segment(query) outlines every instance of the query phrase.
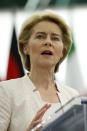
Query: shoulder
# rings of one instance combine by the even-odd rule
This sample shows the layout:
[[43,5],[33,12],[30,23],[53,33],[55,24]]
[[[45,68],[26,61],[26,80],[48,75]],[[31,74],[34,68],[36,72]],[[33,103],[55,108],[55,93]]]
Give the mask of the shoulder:
[[75,96],[75,94],[78,95],[79,93],[77,90],[67,85],[64,85],[62,86],[63,88],[64,89],[70,93],[74,94]]
[[[78,91],[78,90],[75,89],[68,86],[61,82],[61,84],[58,80],[57,83],[57,84],[59,92],[60,99],[62,103],[63,104],[64,104],[73,98],[78,98],[79,94],[80,95]],[[76,99],[69,105],[75,104],[79,104],[77,103],[81,104],[81,99]]]
[[17,92],[21,86],[22,82],[22,79],[24,78],[16,78],[18,79],[13,79],[0,82],[0,95],[2,92],[3,95],[8,94],[6,95],[10,96]]
[[32,95],[32,86],[30,82],[30,81],[26,75],[20,78],[14,79],[13,79],[1,82],[0,83],[0,98],[4,99],[6,102],[8,100],[11,106],[12,105],[19,104],[20,103],[24,103],[22,102],[26,100],[24,99],[28,99],[26,98],[30,99]]
[[75,89],[63,83],[57,82],[58,87],[59,85],[59,90],[65,93],[66,94],[67,94],[73,97],[76,96],[80,95],[79,94],[78,90]]
[[31,84],[27,77],[27,75],[24,76],[20,78],[8,80],[0,82],[0,92],[1,90],[8,93],[9,95],[20,94],[23,92],[25,91],[23,90],[27,90],[30,91],[32,89]]
[[27,80],[29,85],[30,80],[29,82],[28,79],[27,75],[24,76],[16,79],[12,79],[0,82],[0,87],[5,87],[3,88],[7,87],[5,88],[11,88],[11,89],[15,88],[16,89],[17,88],[18,90],[18,86],[20,88],[21,86],[22,88],[22,86],[27,84]]
[[4,86],[2,87],[7,86],[5,87],[9,86],[13,86],[12,87],[17,84],[21,84],[21,83],[23,79],[23,77],[15,79],[12,79],[0,82],[0,86]]

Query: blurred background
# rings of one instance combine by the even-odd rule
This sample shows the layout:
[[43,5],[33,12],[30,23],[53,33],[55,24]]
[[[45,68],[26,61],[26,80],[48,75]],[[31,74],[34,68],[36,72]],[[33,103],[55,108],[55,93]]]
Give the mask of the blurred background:
[[51,9],[63,17],[63,18],[70,27],[71,28],[73,41],[71,50],[66,60],[61,64],[60,69],[55,75],[55,79],[81,91],[87,89],[87,62],[87,13],[87,0],[1,0],[0,3],[0,81],[7,80],[14,78],[17,78],[23,76],[26,72],[26,71],[22,65],[20,59],[17,48],[17,40],[23,21],[31,15],[38,10]]

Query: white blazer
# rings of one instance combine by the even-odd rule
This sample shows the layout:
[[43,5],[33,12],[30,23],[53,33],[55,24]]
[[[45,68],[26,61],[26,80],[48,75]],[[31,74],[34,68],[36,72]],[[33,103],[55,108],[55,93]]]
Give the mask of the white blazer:
[[[14,79],[6,81],[0,82],[0,131],[26,131],[30,123],[39,109],[44,105],[44,103],[38,91],[33,92],[33,91],[35,88],[34,84],[32,82],[26,74],[25,76],[17,79]],[[58,94],[62,105],[64,104],[74,96],[78,95],[78,92],[75,90],[71,88],[58,83],[59,82],[56,82],[58,90],[59,90]]]

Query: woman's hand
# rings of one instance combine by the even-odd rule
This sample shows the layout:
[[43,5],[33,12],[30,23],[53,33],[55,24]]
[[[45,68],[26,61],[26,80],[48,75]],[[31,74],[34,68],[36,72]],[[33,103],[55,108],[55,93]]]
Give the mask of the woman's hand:
[[[31,129],[32,129],[42,121],[42,118],[44,114],[47,110],[49,107],[50,109],[51,104],[47,104],[41,108],[37,113],[35,117],[32,121],[30,125],[29,126],[28,130],[26,131],[31,131]],[[42,125],[41,127],[40,127],[35,131],[40,131],[43,127]]]

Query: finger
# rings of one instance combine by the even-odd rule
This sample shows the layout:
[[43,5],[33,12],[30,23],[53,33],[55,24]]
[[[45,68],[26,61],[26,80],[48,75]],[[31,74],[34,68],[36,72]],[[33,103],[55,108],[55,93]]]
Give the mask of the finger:
[[30,129],[34,128],[34,127],[40,123],[41,123],[42,119],[43,116],[47,109],[50,108],[51,104],[47,104],[41,108],[38,112],[36,116],[32,121],[30,127]]
[[36,120],[42,119],[43,116],[46,110],[46,108],[41,111],[42,112],[37,113],[37,114],[33,120],[34,121],[38,121]]
[[44,108],[48,108],[51,104],[45,104],[38,112],[42,111]]
[[32,121],[28,129],[28,131],[29,131],[34,128],[34,127],[40,123],[41,123],[42,120],[38,120],[36,121]]
[[33,121],[32,120],[31,126],[34,127],[43,121],[40,119],[39,120]]
[[40,126],[36,131],[42,131],[40,130],[44,127],[42,126]]
[[44,110],[44,109],[48,109],[51,105],[52,104],[47,104],[43,106],[37,113],[38,114]]
[[48,107],[49,109],[51,105],[47,105],[49,106],[43,108],[40,112],[38,112],[34,120],[42,119],[42,118],[44,114],[48,109]]

